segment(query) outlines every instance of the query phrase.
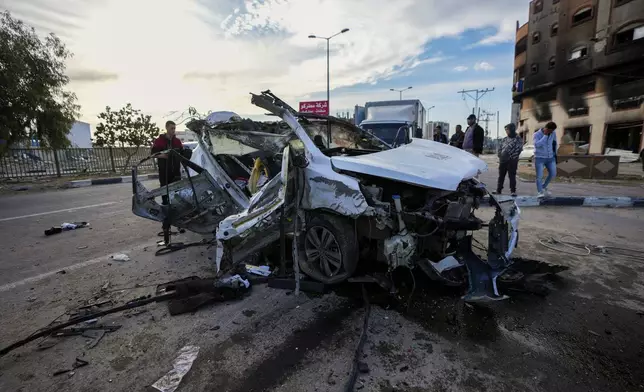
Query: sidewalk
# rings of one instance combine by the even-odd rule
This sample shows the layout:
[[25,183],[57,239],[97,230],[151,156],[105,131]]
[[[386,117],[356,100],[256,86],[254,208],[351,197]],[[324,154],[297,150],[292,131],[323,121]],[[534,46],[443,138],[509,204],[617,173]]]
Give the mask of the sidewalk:
[[[625,181],[615,181],[615,184],[606,183],[607,180],[603,180],[604,183],[587,179],[573,179],[574,183],[568,183],[554,182],[549,185],[549,191],[556,197],[564,196],[587,197],[619,197],[644,198],[644,181],[640,182],[633,181],[632,185],[623,185]],[[488,155],[483,157],[488,165],[488,171],[479,176],[479,180],[486,184],[490,191],[495,190],[498,177],[498,164],[496,156],[492,156]],[[520,172],[517,176],[517,193],[522,196],[536,196],[537,193],[535,181],[521,180]],[[509,181],[506,176],[503,192],[509,195],[510,191],[509,186]]]

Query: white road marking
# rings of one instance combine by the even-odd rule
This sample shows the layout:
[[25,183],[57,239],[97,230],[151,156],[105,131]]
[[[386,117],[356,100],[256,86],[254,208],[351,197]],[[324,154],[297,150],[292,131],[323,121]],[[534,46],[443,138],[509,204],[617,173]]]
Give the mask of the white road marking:
[[0,222],[27,218],[39,216],[64,212],[70,212],[82,209],[92,208],[105,206],[109,205],[116,204],[116,202],[107,202],[103,203],[85,206],[77,207],[66,209],[51,211],[39,213],[20,216],[5,218],[0,218]]
[[31,277],[18,281],[10,283],[0,286],[0,292],[11,290],[15,288],[29,283],[33,283],[49,277],[54,275],[58,273],[62,270],[66,270],[66,273],[78,269],[91,265],[106,261],[110,259],[111,253],[110,255],[98,257],[99,258],[92,259],[69,266],[62,267],[54,271],[51,271],[44,273]]
[[[68,266],[64,266],[57,269],[34,276],[0,286],[0,292],[8,291],[23,285],[36,282],[57,274],[64,270],[66,274],[73,271],[92,265],[111,260],[111,258],[114,254],[121,253],[131,254],[133,252],[137,252],[142,250],[146,247],[153,247],[157,238],[150,240],[126,250],[124,250],[112,253],[92,259],[81,262]],[[119,261],[114,263],[120,263]]]

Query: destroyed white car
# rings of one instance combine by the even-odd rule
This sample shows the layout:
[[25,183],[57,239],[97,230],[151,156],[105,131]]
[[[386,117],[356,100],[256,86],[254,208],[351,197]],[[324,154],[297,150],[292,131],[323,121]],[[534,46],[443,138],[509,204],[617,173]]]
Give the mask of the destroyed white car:
[[[187,126],[199,136],[199,144],[190,161],[183,160],[192,176],[158,189],[147,190],[133,172],[133,211],[136,215],[202,234],[215,235],[219,248],[216,256],[217,268],[226,263],[239,263],[279,243],[284,233],[292,239],[292,256],[295,268],[314,280],[330,285],[376,270],[387,272],[399,268],[419,268],[436,281],[449,285],[469,285],[466,301],[481,301],[505,298],[497,288],[496,278],[512,263],[511,254],[518,240],[519,209],[513,200],[500,201],[491,196],[476,177],[488,168],[482,160],[462,150],[444,144],[413,138],[410,143],[394,148],[350,123],[330,117],[299,113],[269,92],[252,96],[252,103],[281,118],[279,122],[255,122],[230,115],[220,122],[193,120]],[[472,232],[485,227],[489,230],[486,261],[472,251]],[[484,222],[473,214],[485,199],[497,210],[491,222]],[[160,196],[169,195],[170,204],[161,205]]]

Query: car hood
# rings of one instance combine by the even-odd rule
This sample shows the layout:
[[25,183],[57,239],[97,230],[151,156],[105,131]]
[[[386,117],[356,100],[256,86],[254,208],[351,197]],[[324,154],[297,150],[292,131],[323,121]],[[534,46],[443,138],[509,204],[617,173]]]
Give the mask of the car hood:
[[470,179],[487,170],[487,165],[484,161],[469,153],[460,149],[444,144],[427,140],[414,138],[411,143],[392,149],[366,155],[351,157],[346,156],[330,158],[334,169],[360,173],[394,180],[421,186],[446,190],[456,190],[459,184],[464,180]]

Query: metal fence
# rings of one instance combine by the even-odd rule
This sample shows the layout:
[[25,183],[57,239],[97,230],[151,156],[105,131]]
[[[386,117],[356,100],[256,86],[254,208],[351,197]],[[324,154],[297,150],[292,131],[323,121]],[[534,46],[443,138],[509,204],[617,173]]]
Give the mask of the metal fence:
[[[87,173],[106,173],[129,174],[132,166],[149,155],[150,151],[148,147],[140,147],[137,152],[135,147],[119,148],[105,147],[101,148],[68,148],[59,150],[38,148],[12,148],[4,156],[0,157],[0,178],[17,178],[55,176],[74,176]],[[147,169],[151,170],[156,169],[156,160],[152,159],[144,163],[140,168],[143,170]],[[128,164],[127,162],[127,154],[133,154]]]

